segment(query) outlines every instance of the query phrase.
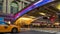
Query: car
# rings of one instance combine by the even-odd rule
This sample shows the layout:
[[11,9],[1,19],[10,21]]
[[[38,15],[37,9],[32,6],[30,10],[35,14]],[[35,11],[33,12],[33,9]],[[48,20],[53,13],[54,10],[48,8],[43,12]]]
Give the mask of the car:
[[32,26],[42,27],[46,27],[48,25],[46,24],[48,23],[44,22],[38,21],[40,22],[34,22],[33,21]]
[[56,27],[54,28],[59,27],[60,27],[60,23],[59,22],[55,22],[54,24],[53,22],[51,27]]
[[33,21],[32,21],[31,25],[34,26],[43,27],[47,27],[47,21],[48,23],[47,19],[49,18],[45,17],[39,17],[37,18]]
[[8,24],[7,22],[1,21],[0,22],[0,32],[3,33],[8,32],[15,33],[20,32],[20,27],[12,24]]
[[38,22],[33,22],[31,25],[35,27],[35,26],[39,26],[42,25]]
[[60,27],[60,23],[59,22],[56,22],[52,23],[47,23],[47,27],[54,27],[52,28]]

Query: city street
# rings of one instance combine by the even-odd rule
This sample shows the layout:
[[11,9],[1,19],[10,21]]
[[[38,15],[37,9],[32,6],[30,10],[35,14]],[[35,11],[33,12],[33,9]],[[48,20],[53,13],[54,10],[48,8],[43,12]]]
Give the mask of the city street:
[[[0,34],[60,34],[60,0],[0,0]],[[3,33],[1,33],[2,31]],[[18,33],[18,32],[20,32]],[[6,32],[7,32],[7,33]],[[8,32],[9,32],[9,33]]]
[[42,32],[31,30],[32,31],[27,31],[19,33],[5,33],[8,34],[56,34],[54,33]]
[[22,28],[20,33],[4,33],[7,34],[57,34],[58,33],[60,28]]

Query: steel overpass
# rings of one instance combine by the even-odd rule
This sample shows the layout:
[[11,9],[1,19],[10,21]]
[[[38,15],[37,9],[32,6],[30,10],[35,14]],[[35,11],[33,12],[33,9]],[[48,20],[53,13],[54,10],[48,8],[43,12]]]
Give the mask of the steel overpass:
[[19,22],[19,18],[28,12],[29,12],[34,9],[45,5],[51,2],[56,1],[54,0],[41,0],[37,1],[36,3],[34,3],[31,5],[25,8],[14,15],[14,19],[12,20],[16,20],[13,22],[17,24]]

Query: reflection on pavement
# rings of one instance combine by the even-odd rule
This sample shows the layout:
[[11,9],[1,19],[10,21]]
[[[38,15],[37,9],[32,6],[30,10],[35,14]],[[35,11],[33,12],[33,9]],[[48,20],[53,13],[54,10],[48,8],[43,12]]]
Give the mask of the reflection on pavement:
[[6,34],[20,34],[18,33],[3,33]]
[[22,28],[22,31],[19,33],[3,33],[6,34],[41,34],[39,33],[44,34],[46,33],[47,34],[55,34],[59,32],[59,34],[60,32],[59,31],[60,29],[60,28]]
[[57,34],[55,33],[44,32],[32,30],[28,30],[30,31],[26,31],[18,33],[3,33],[6,34]]

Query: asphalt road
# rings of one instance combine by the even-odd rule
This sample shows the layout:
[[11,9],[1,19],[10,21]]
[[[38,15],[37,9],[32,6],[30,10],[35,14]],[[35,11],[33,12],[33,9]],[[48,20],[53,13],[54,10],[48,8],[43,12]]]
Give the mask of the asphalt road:
[[26,31],[18,33],[4,33],[7,34],[57,34],[55,33],[43,32],[32,30],[28,30],[30,31]]
[[20,33],[3,33],[6,34],[57,34],[58,31],[59,33],[60,34],[59,29],[60,31],[60,28],[27,28],[29,29],[25,28],[22,28]]

